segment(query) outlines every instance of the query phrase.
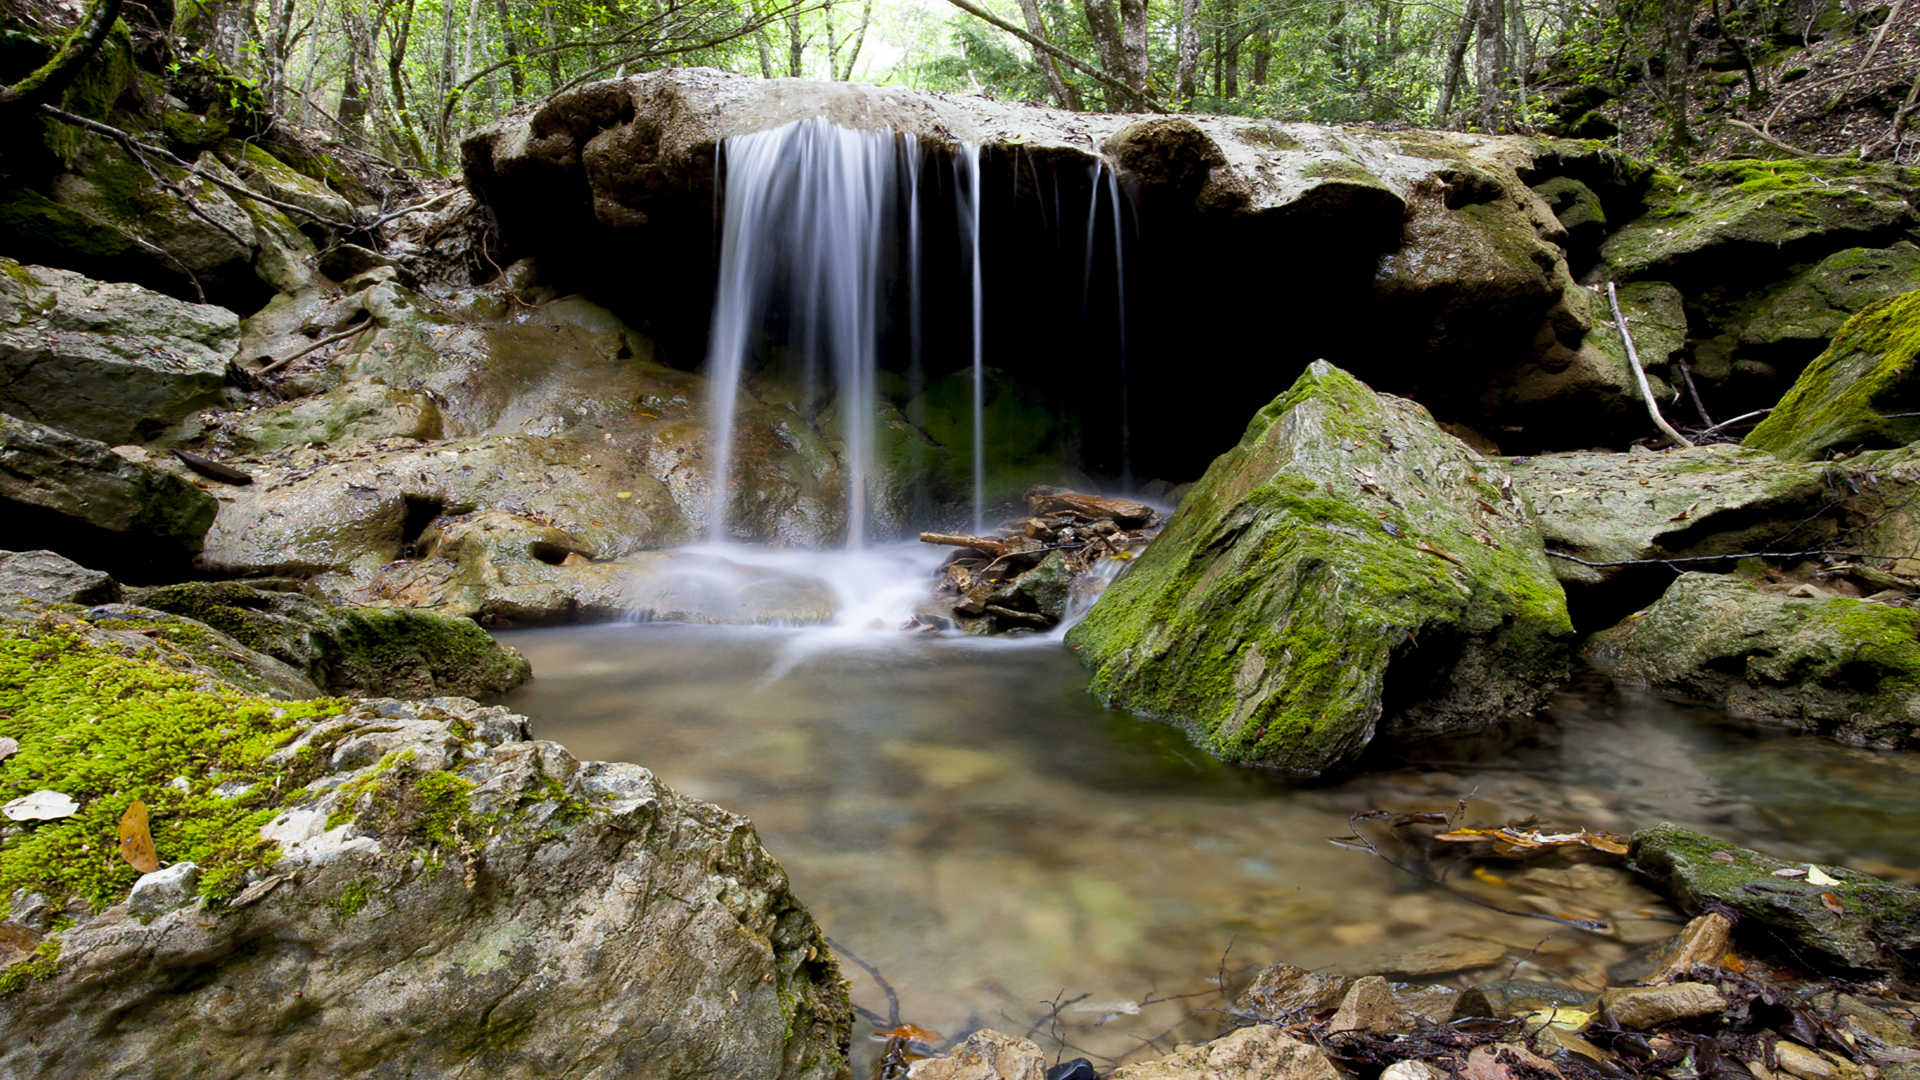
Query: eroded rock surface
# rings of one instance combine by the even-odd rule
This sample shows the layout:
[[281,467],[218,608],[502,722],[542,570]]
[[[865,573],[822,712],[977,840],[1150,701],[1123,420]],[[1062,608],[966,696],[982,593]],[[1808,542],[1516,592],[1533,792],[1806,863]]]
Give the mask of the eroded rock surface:
[[1920,387],[1912,382],[1914,364],[1920,357],[1920,290],[1872,304],[1846,322],[1823,354],[1814,360],[1773,410],[1744,440],[1746,444],[1795,460],[1818,458],[1836,451],[1898,447],[1920,440],[1920,423],[1913,406],[1920,401]]

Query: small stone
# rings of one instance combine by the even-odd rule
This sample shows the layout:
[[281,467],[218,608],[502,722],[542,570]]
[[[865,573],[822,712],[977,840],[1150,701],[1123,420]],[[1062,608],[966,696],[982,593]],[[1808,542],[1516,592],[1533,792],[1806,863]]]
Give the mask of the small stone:
[[198,865],[185,861],[144,875],[135,882],[128,900],[128,911],[136,917],[146,921],[194,902],[200,873]]
[[1547,1076],[1559,1078],[1563,1075],[1553,1064],[1521,1046],[1510,1044],[1492,1044],[1478,1047],[1471,1052],[1461,1075],[1466,1080],[1519,1080]]
[[1863,1075],[1859,1067],[1825,1053],[1810,1049],[1794,1042],[1783,1040],[1776,1044],[1775,1053],[1780,1071],[1803,1080],[1857,1080]]
[[1658,973],[1650,982],[1671,982],[1685,978],[1695,965],[1718,966],[1729,948],[1732,924],[1726,917],[1716,912],[1709,912],[1692,919],[1676,938],[1665,955]]
[[1287,964],[1266,967],[1235,1003],[1240,1012],[1259,1020],[1299,1020],[1309,1014],[1335,1008],[1341,1000],[1348,983],[1347,979],[1336,975],[1312,972]]
[[1633,1030],[1649,1030],[1677,1021],[1715,1014],[1726,1010],[1728,1002],[1716,987],[1702,983],[1680,982],[1663,986],[1618,988],[1606,991],[1601,997],[1602,1008],[1618,1027]]
[[1392,1029],[1395,1006],[1392,987],[1380,976],[1369,976],[1357,980],[1349,989],[1329,1025],[1329,1032],[1361,1031],[1369,1033],[1379,1033]]
[[1283,1034],[1276,1026],[1258,1025],[1239,1029],[1205,1044],[1184,1046],[1161,1059],[1122,1066],[1111,1074],[1109,1080],[1246,1080],[1249,1076],[1266,1080],[1340,1080],[1340,1076],[1321,1050]]
[[121,586],[108,574],[88,568],[52,551],[36,550],[21,552],[0,552],[0,593],[25,596],[52,603],[72,603],[87,606],[118,601],[122,595]]
[[1389,1065],[1381,1074],[1381,1080],[1439,1080],[1447,1074],[1422,1061],[1406,1060]]
[[1046,1058],[1037,1045],[1026,1039],[1017,1039],[988,1028],[972,1034],[946,1054],[914,1062],[907,1073],[911,1080],[1046,1080],[1048,1071]]
[[1091,1062],[1085,1058],[1077,1058],[1059,1064],[1047,1070],[1046,1080],[1098,1080],[1098,1075]]
[[1457,938],[1438,942],[1389,958],[1373,965],[1385,975],[1414,979],[1485,968],[1503,962],[1507,957],[1507,947],[1496,942],[1471,941]]
[[3,761],[17,752],[18,748],[18,744],[16,740],[10,737],[0,737],[0,761]]

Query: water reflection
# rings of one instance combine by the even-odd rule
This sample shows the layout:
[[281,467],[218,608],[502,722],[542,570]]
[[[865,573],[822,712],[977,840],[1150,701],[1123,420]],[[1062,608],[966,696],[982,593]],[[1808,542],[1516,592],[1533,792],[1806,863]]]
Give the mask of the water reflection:
[[[1363,853],[1329,845],[1364,810],[1450,810],[1465,797],[1465,818],[1487,824],[1518,820],[1625,832],[1664,818],[1776,851],[1881,872],[1920,865],[1920,837],[1900,827],[1920,813],[1920,760],[1721,726],[1710,715],[1645,699],[1616,700],[1596,684],[1563,696],[1537,733],[1493,758],[1397,769],[1330,786],[1292,790],[1263,774],[1223,766],[1192,748],[1178,730],[1099,707],[1085,692],[1085,675],[1065,648],[886,634],[854,636],[793,662],[796,630],[654,625],[531,630],[500,635],[532,658],[538,678],[506,702],[581,757],[640,761],[678,789],[751,816],[827,933],[877,967],[898,991],[907,1020],[951,1034],[982,1024],[1023,1033],[1060,993],[1090,996],[1062,1014],[1064,1037],[1087,1052],[1116,1058],[1155,1033],[1192,1039],[1217,1020],[1211,975],[1284,960],[1306,967],[1447,972],[1466,962],[1591,987],[1635,948],[1672,933],[1674,914],[1611,866],[1425,867],[1449,885],[1439,889]],[[1494,911],[1471,897],[1510,910],[1607,921],[1606,936]],[[883,1012],[883,994],[849,964],[859,1004]],[[1189,991],[1203,996],[1130,1012],[1114,1006]]]

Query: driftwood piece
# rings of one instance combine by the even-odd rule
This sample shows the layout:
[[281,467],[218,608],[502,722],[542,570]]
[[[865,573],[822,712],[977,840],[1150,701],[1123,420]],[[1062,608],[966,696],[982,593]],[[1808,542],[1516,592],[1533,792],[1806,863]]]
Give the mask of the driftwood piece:
[[997,558],[1010,554],[1018,553],[1021,549],[1005,540],[991,537],[923,532],[918,536],[921,542],[933,544],[969,548]]
[[1038,515],[1062,513],[1093,520],[1111,520],[1123,528],[1136,528],[1148,525],[1154,516],[1154,510],[1145,504],[1129,500],[1102,497],[1041,485],[1029,489],[1025,496],[1031,513]]
[[240,486],[250,485],[254,478],[246,472],[202,456],[177,449],[172,451],[173,455],[191,470],[199,474],[220,482]]
[[1671,442],[1680,447],[1691,448],[1694,444],[1673,429],[1661,413],[1655,400],[1624,316],[1620,308],[1614,283],[1610,281],[1607,285],[1607,293],[1615,323],[1646,408],[1654,424]]

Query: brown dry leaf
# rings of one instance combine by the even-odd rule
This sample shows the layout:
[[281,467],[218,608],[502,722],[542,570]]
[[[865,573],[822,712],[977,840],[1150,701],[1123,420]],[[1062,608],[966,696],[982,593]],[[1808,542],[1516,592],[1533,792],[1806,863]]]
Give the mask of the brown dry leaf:
[[149,830],[147,806],[141,801],[136,800],[120,819],[119,828],[120,843],[119,850],[122,857],[129,865],[142,874],[154,872],[160,868],[154,844]]
[[913,1042],[936,1044],[940,1042],[942,1037],[937,1033],[909,1023],[903,1023],[896,1027],[875,1033],[873,1038],[877,1040],[900,1038]]
[[1822,892],[1819,897],[1823,905],[1830,911],[1836,914],[1845,914],[1845,909],[1838,896],[1831,892]]
[[1735,856],[1728,852],[1722,851],[1711,853],[1709,857],[1716,861],[1731,863],[1736,861]]
[[1417,540],[1415,545],[1416,549],[1439,558],[1456,565],[1461,565],[1461,560],[1445,550],[1425,540]]

